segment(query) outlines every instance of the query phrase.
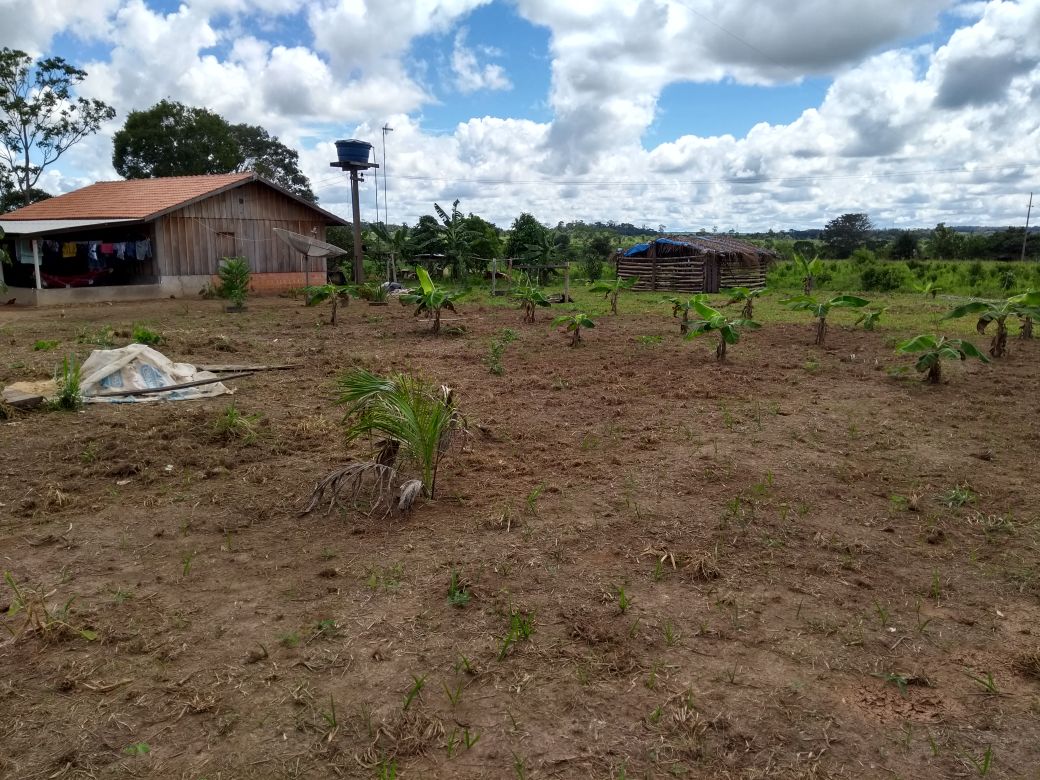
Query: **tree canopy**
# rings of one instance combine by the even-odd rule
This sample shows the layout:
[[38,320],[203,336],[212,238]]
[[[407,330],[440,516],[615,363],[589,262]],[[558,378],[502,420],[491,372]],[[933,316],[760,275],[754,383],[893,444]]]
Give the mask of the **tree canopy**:
[[854,250],[865,245],[869,234],[875,228],[866,213],[846,213],[828,222],[825,227],[822,236],[830,256],[840,259],[848,258]]
[[124,125],[113,137],[113,164],[118,174],[131,179],[169,176],[231,173],[252,170],[297,195],[311,201],[316,201],[308,179],[300,170],[298,152],[286,146],[260,126],[244,124],[232,124],[214,111],[163,99],[149,109],[130,112]]
[[87,76],[86,72],[70,64],[59,56],[35,60],[25,52],[4,47],[0,49],[0,166],[0,178],[14,180],[14,188],[21,196],[21,205],[27,205],[43,193],[36,186],[44,170],[59,159],[67,150],[84,138],[97,132],[102,122],[112,119],[116,110],[99,100],[73,96],[74,89]]
[[546,228],[539,223],[532,214],[524,212],[515,219],[512,225],[506,242],[505,251],[506,256],[510,258],[518,258],[523,256],[529,246],[541,243],[546,232]]

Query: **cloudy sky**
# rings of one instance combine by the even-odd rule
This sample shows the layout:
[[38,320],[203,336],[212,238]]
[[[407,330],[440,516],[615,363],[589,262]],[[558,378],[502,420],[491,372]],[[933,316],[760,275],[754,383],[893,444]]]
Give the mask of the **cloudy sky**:
[[[411,220],[459,197],[461,206],[505,226],[522,210],[546,222],[611,219],[676,229],[817,227],[844,211],[868,211],[878,225],[1022,224],[1029,191],[1040,186],[1040,0],[772,0],[183,0],[0,0],[0,45],[65,57],[90,72],[80,93],[104,99],[119,110],[115,123],[68,154],[42,182],[53,193],[112,177],[110,138],[129,112],[166,97],[213,109],[233,121],[260,124],[297,149],[323,206],[348,214],[349,192],[344,176],[329,168],[335,138],[369,139],[382,156],[382,125],[387,124],[388,200],[390,221]],[[364,217],[375,219],[376,200],[371,176],[362,190]]]

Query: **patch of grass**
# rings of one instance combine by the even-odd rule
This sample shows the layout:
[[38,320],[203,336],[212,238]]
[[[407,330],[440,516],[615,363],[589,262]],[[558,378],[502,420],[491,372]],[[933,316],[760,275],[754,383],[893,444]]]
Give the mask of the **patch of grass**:
[[420,676],[412,674],[413,682],[406,694],[402,710],[407,711],[415,699],[421,696],[421,692],[425,686],[426,676],[424,675]]
[[56,340],[38,340],[34,342],[33,349],[35,351],[50,351],[56,349],[60,342]]
[[212,425],[212,430],[216,438],[220,439],[227,443],[238,441],[248,445],[255,442],[258,436],[257,423],[261,418],[260,414],[247,415],[238,410],[236,405],[233,401],[216,419]]
[[109,326],[104,326],[94,331],[90,331],[84,328],[79,331],[77,335],[77,342],[81,344],[91,345],[109,348],[114,345],[115,331]]
[[370,570],[369,574],[366,580],[366,585],[373,590],[396,590],[399,586],[401,582],[403,574],[403,566],[400,564],[394,564],[388,567],[382,567]]
[[498,660],[504,660],[510,649],[516,642],[528,640],[534,632],[534,613],[522,613],[514,609],[510,614],[510,625],[501,645]]
[[449,604],[454,607],[460,608],[465,606],[470,602],[472,593],[468,590],[466,583],[460,577],[458,570],[453,568],[451,572],[447,599]]
[[940,501],[949,508],[959,508],[963,506],[974,502],[976,495],[968,485],[957,485],[939,496]]
[[300,643],[301,639],[298,632],[289,632],[279,636],[279,643],[284,647],[291,649],[297,647]]
[[621,614],[626,614],[632,603],[632,599],[626,592],[624,586],[616,586],[615,591],[618,607]]
[[133,342],[152,346],[156,346],[162,344],[164,340],[160,333],[145,326],[135,324],[132,329],[131,336]]

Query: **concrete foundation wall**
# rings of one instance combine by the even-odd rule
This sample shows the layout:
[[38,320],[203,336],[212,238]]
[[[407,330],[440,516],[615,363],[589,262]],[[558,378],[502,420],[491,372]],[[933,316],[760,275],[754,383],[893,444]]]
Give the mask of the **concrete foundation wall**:
[[[164,277],[156,284],[48,289],[9,288],[1,297],[0,304],[14,298],[16,305],[55,306],[113,301],[130,301],[153,300],[164,298],[196,298],[207,285],[217,286],[219,277],[204,275]],[[289,272],[285,273],[255,273],[251,275],[250,290],[255,295],[276,294],[306,285],[304,272]],[[319,273],[311,273],[310,284],[322,284],[324,280]]]

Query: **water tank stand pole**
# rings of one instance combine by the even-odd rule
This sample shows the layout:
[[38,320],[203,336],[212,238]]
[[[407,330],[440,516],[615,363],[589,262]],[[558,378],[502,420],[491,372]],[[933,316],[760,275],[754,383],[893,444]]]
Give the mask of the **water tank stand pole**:
[[364,282],[364,274],[361,231],[359,193],[359,171],[352,168],[350,172],[352,204],[353,228],[353,245],[354,255],[353,280],[356,285]]

